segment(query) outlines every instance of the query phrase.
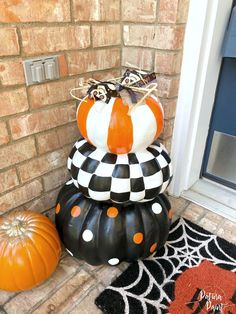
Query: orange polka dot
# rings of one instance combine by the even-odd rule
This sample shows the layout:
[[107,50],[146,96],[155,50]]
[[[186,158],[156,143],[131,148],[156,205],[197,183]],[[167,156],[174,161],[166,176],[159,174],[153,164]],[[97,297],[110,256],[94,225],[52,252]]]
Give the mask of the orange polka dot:
[[150,252],[152,253],[156,250],[157,246],[157,243],[156,243],[152,244],[152,246],[150,248]]
[[56,214],[58,214],[59,213],[61,208],[60,203],[58,203],[55,210]]
[[73,206],[73,208],[71,210],[71,216],[74,217],[78,217],[79,216],[81,212],[81,208],[78,206]]
[[117,208],[113,207],[109,207],[107,211],[107,215],[108,217],[113,218],[117,217],[118,213],[119,213]]
[[139,244],[142,243],[143,239],[143,235],[140,231],[139,233],[135,233],[133,237],[133,241],[135,244]]
[[173,216],[173,212],[171,208],[168,213],[169,220],[170,218],[171,220]]

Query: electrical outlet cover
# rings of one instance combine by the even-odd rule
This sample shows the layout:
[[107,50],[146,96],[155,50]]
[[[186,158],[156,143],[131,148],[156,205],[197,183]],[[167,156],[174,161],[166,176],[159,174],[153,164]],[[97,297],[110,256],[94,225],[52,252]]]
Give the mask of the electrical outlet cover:
[[58,56],[47,56],[40,58],[30,59],[23,61],[24,72],[27,86],[39,83],[50,80],[54,80],[60,77],[59,71]]

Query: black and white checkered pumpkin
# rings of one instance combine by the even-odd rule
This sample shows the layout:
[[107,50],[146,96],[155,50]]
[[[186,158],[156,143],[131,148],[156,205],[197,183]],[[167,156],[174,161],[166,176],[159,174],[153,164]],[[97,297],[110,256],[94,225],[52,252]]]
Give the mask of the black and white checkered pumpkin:
[[168,235],[172,213],[169,201],[164,194],[161,194],[151,202],[141,203],[136,203],[126,206],[119,204],[112,204],[94,201],[83,196],[70,180],[61,190],[57,199],[56,214],[56,226],[62,241],[70,254],[93,265],[97,265],[107,263],[111,265],[115,265],[123,261],[127,261],[131,262],[140,258],[146,258],[164,245]]
[[84,195],[98,201],[110,201],[118,203],[139,202],[146,202],[153,199],[165,191],[172,177],[172,170],[170,158],[163,145],[157,142],[142,151],[126,154],[118,155],[106,152],[93,146],[84,139],[76,142],[68,158],[68,167],[74,184]]

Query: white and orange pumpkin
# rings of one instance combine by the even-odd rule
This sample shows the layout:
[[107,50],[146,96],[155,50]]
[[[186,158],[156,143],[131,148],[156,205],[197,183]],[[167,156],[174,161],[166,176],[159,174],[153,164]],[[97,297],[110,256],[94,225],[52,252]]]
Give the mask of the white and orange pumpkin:
[[77,123],[82,136],[93,145],[106,151],[117,154],[125,154],[131,152],[135,152],[146,148],[159,136],[162,130],[164,115],[162,106],[158,100],[153,96],[149,96],[145,99],[145,103],[130,109],[129,105],[125,103],[120,97],[111,97],[110,101],[106,104],[104,101],[93,99],[88,96],[82,100],[77,110]]

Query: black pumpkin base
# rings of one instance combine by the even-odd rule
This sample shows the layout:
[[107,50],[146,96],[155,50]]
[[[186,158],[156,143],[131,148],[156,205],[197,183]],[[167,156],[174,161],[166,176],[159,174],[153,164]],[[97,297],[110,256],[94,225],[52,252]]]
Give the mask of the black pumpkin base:
[[116,265],[123,261],[133,262],[138,259],[142,259],[146,258],[163,246],[167,239],[171,222],[172,213],[170,203],[165,195],[161,194],[151,202],[135,203],[125,207],[120,204],[109,204],[106,202],[98,202],[87,198],[80,193],[73,183],[68,182],[61,190],[58,196],[56,210],[56,225],[61,239],[69,253],[75,257],[84,260],[90,264],[95,265],[105,264]]

